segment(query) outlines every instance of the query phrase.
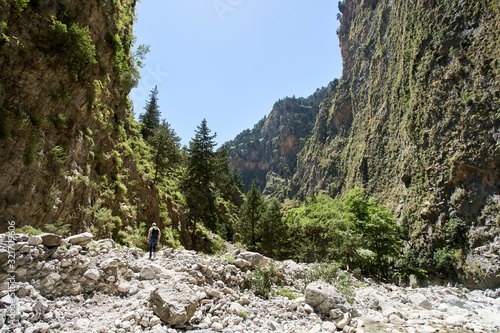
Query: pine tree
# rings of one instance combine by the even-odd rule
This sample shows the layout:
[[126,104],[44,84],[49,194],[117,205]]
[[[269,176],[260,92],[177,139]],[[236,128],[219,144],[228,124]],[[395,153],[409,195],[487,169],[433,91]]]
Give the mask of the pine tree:
[[154,183],[157,183],[158,178],[166,175],[174,170],[179,164],[181,160],[180,142],[180,138],[176,135],[175,131],[171,128],[169,123],[164,119],[161,126],[159,126],[153,136],[151,136],[149,140],[153,148],[155,170]]
[[274,198],[265,211],[265,212],[261,219],[258,227],[259,241],[259,248],[260,252],[269,257],[276,257],[278,250],[282,248],[287,235],[287,227],[285,222],[283,219],[283,215],[281,211],[281,204]]
[[142,132],[143,137],[146,139],[153,135],[160,125],[160,112],[158,102],[158,90],[156,85],[155,88],[151,90],[150,96],[149,100],[144,108],[146,112],[139,116],[140,123],[143,125]]
[[265,204],[260,192],[253,182],[245,200],[240,210],[240,218],[235,227],[235,233],[238,234],[238,240],[249,246],[254,247],[256,244],[256,229],[259,222],[265,209]]
[[183,187],[193,224],[192,239],[194,244],[195,236],[198,221],[203,221],[204,225],[213,231],[216,231],[216,208],[213,182],[215,173],[214,162],[214,158],[215,154],[214,150],[215,144],[214,140],[216,134],[210,136],[210,130],[207,126],[205,118],[197,129],[194,139],[191,140],[188,150],[187,172]]

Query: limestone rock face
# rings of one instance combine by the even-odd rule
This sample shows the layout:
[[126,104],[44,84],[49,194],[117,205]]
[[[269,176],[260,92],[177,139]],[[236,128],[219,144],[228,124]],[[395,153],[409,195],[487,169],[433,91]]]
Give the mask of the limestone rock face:
[[198,295],[187,285],[182,283],[158,286],[151,294],[150,299],[153,305],[153,311],[164,322],[174,326],[179,326],[186,325],[193,316],[196,309],[199,303]]
[[268,186],[267,178],[270,173],[275,174],[274,178],[280,178],[284,180],[279,186],[269,187],[266,194],[284,197],[287,193],[287,180],[295,171],[298,154],[302,143],[310,137],[319,108],[319,105],[332,86],[320,88],[312,95],[307,98],[286,98],[275,103],[269,115],[254,126],[253,130],[247,130],[241,133],[233,140],[226,144],[231,162],[231,166],[236,168],[240,172],[244,185],[244,192],[247,192],[251,183],[254,182],[261,192]]
[[[167,204],[168,213],[183,240],[189,241],[187,222],[182,210],[173,198],[161,197],[149,178],[138,171],[138,157],[134,157],[126,140],[139,140],[141,135],[133,127],[128,95],[137,78],[134,73],[136,69],[130,53],[133,40],[132,25],[135,19],[135,0],[125,0],[106,3],[96,0],[80,2],[66,0],[56,1],[23,1],[7,0],[0,3],[0,131],[0,232],[7,231],[8,222],[15,222],[16,229],[28,225],[38,229],[65,231],[74,235],[94,229],[96,238],[110,237],[114,230],[107,230],[106,223],[119,220],[122,228],[135,227],[137,221],[160,220],[160,203]],[[72,244],[83,245],[89,241],[88,233],[70,238]],[[128,179],[119,184],[108,179]],[[136,209],[145,202],[149,202],[146,209]],[[115,200],[105,196],[116,192]],[[54,241],[51,246],[59,245]]]

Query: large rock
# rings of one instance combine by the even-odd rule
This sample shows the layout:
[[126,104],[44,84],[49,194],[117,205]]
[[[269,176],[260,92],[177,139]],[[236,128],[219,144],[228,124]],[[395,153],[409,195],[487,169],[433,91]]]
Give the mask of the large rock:
[[245,252],[240,253],[239,257],[245,260],[250,263],[250,267],[252,268],[265,266],[269,261],[269,258],[264,257],[262,254],[254,252],[247,251]]
[[38,236],[42,238],[42,243],[44,246],[51,247],[59,246],[61,244],[62,238],[61,236],[54,234],[49,233],[45,233]]
[[182,283],[177,283],[175,284],[171,284],[159,286],[151,293],[150,300],[153,306],[153,311],[161,320],[170,325],[175,326],[181,326],[186,325],[193,316],[196,309],[199,303],[199,299],[195,291],[186,284]]
[[143,267],[140,272],[140,277],[145,280],[152,280],[156,278],[157,277],[157,273],[154,268],[150,266],[145,266],[147,267]]
[[68,243],[75,245],[85,246],[91,242],[93,238],[93,234],[89,232],[85,232],[85,233],[74,235],[69,237],[65,239]]
[[39,236],[35,235],[36,236],[31,236],[28,240],[28,244],[32,246],[37,246],[43,243],[43,239]]
[[339,309],[345,312],[349,312],[352,308],[350,304],[347,301],[346,297],[333,286],[322,281],[318,281],[310,284],[306,287],[305,296],[306,303],[313,307],[317,311],[324,315],[327,315],[331,309]]
[[410,302],[416,306],[424,308],[428,310],[432,309],[432,305],[429,301],[423,294],[419,293],[414,293],[416,294],[411,294],[409,297]]
[[100,270],[93,268],[95,269],[89,269],[84,273],[84,277],[85,277],[88,279],[95,281],[99,280],[101,275],[99,271]]

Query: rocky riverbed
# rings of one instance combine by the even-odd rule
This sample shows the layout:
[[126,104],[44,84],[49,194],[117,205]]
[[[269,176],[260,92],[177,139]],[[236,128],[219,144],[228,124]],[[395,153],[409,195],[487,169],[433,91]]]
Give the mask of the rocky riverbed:
[[190,251],[167,248],[158,253],[155,260],[148,260],[148,255],[138,248],[117,247],[112,240],[94,241],[90,233],[64,238],[50,234],[36,236],[18,235],[0,236],[3,247],[0,251],[0,332],[208,332],[466,332],[500,332],[500,289],[481,291],[449,286],[405,287],[382,283],[369,279],[356,279],[344,272],[340,272],[343,279],[329,284],[322,281],[304,280],[307,272],[315,269],[313,265],[299,264],[292,261],[275,262],[276,270],[270,277],[276,281],[268,298],[256,295],[255,289],[247,289],[247,274],[254,272],[256,267],[267,267],[270,260],[257,253],[235,250],[222,256],[208,256]]

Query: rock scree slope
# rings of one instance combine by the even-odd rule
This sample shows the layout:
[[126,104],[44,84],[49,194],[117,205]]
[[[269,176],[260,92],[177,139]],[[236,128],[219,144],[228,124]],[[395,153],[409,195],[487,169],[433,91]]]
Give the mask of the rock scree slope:
[[[450,286],[400,287],[367,279],[358,279],[339,271],[339,276],[348,276],[352,286],[346,289],[337,283],[329,284],[320,280],[312,281],[305,279],[304,271],[314,270],[314,265],[286,261],[273,263],[276,273],[270,277],[275,281],[268,297],[257,296],[253,289],[245,288],[247,275],[270,264],[270,259],[254,252],[233,251],[221,256],[205,256],[192,251],[167,248],[159,252],[155,261],[148,260],[148,255],[138,248],[117,247],[111,239],[93,240],[91,233],[63,239],[55,235],[31,236],[16,234],[0,236],[3,243],[8,241],[15,254],[15,267],[10,267],[7,250],[0,250],[0,332],[189,332],[375,332],[379,331],[404,332],[494,332],[500,330],[500,289],[482,291]],[[15,272],[16,284],[7,282],[6,272]]]

